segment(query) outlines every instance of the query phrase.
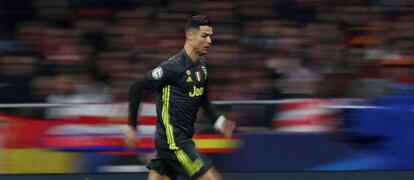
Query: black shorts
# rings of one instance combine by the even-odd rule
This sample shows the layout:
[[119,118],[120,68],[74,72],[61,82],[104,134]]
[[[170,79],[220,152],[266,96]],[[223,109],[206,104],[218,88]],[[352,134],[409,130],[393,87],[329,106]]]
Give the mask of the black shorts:
[[205,156],[197,152],[194,144],[190,144],[180,148],[176,150],[166,149],[157,149],[157,153],[155,158],[151,160],[147,166],[148,169],[154,170],[163,175],[166,175],[172,179],[176,179],[178,175],[191,179],[195,179],[199,177],[209,170],[212,166],[212,162]]

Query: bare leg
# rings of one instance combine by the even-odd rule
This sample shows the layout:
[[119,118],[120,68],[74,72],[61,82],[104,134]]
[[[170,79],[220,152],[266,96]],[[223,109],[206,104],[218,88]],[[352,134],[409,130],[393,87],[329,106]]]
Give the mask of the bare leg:
[[160,174],[156,171],[154,170],[150,170],[149,172],[148,179],[146,180],[171,180],[168,176]]
[[213,167],[208,170],[208,171],[198,178],[196,179],[199,180],[221,180],[223,179],[218,171]]

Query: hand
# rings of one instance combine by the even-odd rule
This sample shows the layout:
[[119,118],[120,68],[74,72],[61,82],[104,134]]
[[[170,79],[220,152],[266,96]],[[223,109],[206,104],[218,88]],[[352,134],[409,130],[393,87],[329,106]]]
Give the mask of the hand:
[[219,116],[214,125],[215,128],[225,135],[225,137],[229,138],[231,137],[236,125],[235,121],[230,120],[226,119],[222,114],[221,116]]
[[137,141],[138,139],[137,130],[133,128],[128,126],[128,127],[125,132],[124,137],[124,143],[127,147],[131,148],[135,148],[136,146]]
[[221,133],[223,133],[227,138],[231,138],[234,131],[236,125],[235,121],[230,120],[226,119],[223,123],[223,126],[219,129]]

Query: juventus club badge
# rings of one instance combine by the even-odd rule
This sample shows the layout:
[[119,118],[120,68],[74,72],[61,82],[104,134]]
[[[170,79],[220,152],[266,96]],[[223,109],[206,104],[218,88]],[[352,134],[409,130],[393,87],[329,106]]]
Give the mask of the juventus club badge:
[[205,79],[207,79],[207,70],[205,66],[202,66],[201,69],[203,70]]

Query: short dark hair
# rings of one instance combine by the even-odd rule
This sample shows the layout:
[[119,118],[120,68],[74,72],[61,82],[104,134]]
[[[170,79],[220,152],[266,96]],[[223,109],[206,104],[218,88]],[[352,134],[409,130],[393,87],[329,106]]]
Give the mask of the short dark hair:
[[211,21],[209,21],[205,15],[196,15],[189,17],[185,25],[185,32],[187,32],[191,29],[199,29],[200,26],[208,26],[212,27],[212,25]]

